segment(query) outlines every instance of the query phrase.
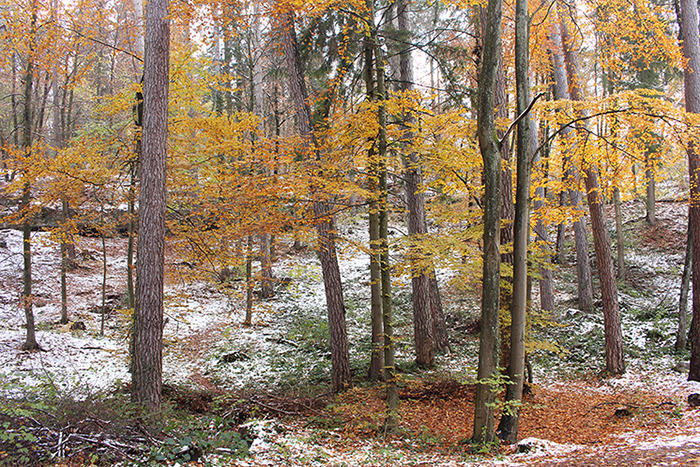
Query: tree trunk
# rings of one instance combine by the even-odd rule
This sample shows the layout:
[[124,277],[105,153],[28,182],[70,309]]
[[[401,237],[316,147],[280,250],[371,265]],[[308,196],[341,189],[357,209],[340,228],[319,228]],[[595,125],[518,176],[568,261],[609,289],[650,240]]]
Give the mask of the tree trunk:
[[[349,356],[341,278],[337,258],[332,214],[327,203],[317,200],[313,205],[313,210],[317,223],[317,230],[319,245],[319,252],[326,296],[331,343],[332,385],[334,392],[343,391],[351,386],[351,376],[349,368]],[[318,162],[321,157],[311,123],[311,114],[307,101],[308,95],[306,89],[302,64],[296,40],[293,12],[285,8],[280,14],[280,31],[289,77],[290,91],[295,108],[298,129],[307,146],[312,150],[315,158]]]
[[483,175],[485,188],[484,197],[483,270],[480,342],[473,437],[474,443],[485,444],[492,443],[495,439],[494,404],[497,389],[488,383],[498,374],[499,336],[500,273],[500,250],[499,246],[501,195],[501,158],[499,145],[495,139],[494,98],[496,83],[496,72],[501,50],[502,0],[489,0],[484,32],[482,65],[479,73],[478,88],[478,139],[484,165]]
[[[23,244],[23,295],[22,299],[25,313],[26,325],[26,339],[21,350],[41,350],[36,340],[33,310],[32,283],[31,225],[31,185],[26,167],[23,175],[25,179],[22,191],[22,198],[20,207],[23,215],[22,220]],[[32,101],[33,75],[34,71],[33,65],[34,42],[36,31],[37,14],[36,12],[37,6],[34,0],[31,5],[32,11],[30,33],[30,43],[24,82],[24,101],[22,145],[28,157],[32,147]]]
[[[371,343],[372,341],[369,374],[369,380],[384,380],[384,363],[383,352],[384,346],[380,263],[381,259],[378,207],[378,203],[374,194],[378,194],[378,170],[376,166],[376,158],[375,147],[373,143],[368,150],[368,190],[373,196],[369,203],[370,270],[371,308]],[[365,68],[364,75],[367,99],[371,101],[376,100],[373,68],[374,64],[374,48],[371,37],[365,38],[364,51]]]
[[[403,115],[403,144],[405,148],[403,159],[405,171],[404,180],[404,185],[408,211],[407,216],[408,233],[410,241],[409,250],[409,260],[411,264],[412,302],[414,329],[414,339],[417,365],[429,367],[434,366],[434,355],[435,341],[433,333],[434,328],[430,306],[429,272],[425,265],[420,264],[420,247],[418,243],[421,237],[426,233],[424,197],[421,191],[422,177],[418,156],[410,147],[415,137],[410,127],[416,122],[414,117],[410,112]],[[413,90],[412,61],[408,42],[409,26],[408,13],[409,0],[397,0],[397,13],[399,34],[407,41],[400,51],[400,85],[401,91],[409,91]]]
[[246,297],[244,326],[252,326],[252,318],[253,298],[254,284],[252,268],[253,258],[253,236],[247,236],[246,253]]
[[680,351],[686,349],[688,343],[687,336],[688,332],[687,313],[688,296],[689,292],[692,263],[692,227],[690,223],[690,215],[689,218],[684,267],[682,275],[681,287],[679,301],[679,322],[675,345],[675,350]]
[[[398,428],[398,397],[395,364],[395,347],[393,334],[393,312],[389,247],[388,236],[388,219],[389,215],[387,173],[387,137],[386,133],[387,121],[385,101],[387,96],[385,81],[385,67],[382,50],[379,44],[376,28],[372,22],[371,27],[374,48],[377,85],[377,97],[379,101],[378,114],[379,129],[377,162],[378,176],[378,185],[380,197],[378,217],[379,223],[380,261],[384,339],[384,352],[385,374],[387,389],[387,414],[385,420],[385,432],[394,433]],[[374,4],[368,0],[369,11],[374,13]],[[374,19],[372,14],[369,19]]]
[[[692,239],[692,271],[693,309],[690,332],[691,355],[689,377],[689,381],[700,381],[700,147],[697,141],[691,139],[687,150],[689,163],[690,193],[690,207],[689,224],[692,229],[689,235]],[[684,90],[686,111],[690,113],[700,113],[700,57],[700,50],[698,7],[696,0],[681,0],[681,26],[683,54],[687,62],[684,72]]]
[[[505,409],[499,425],[499,438],[510,443],[517,442],[519,419],[519,404],[522,398],[525,367],[525,338],[528,280],[527,268],[528,262],[529,214],[530,193],[531,127],[531,117],[526,113],[517,124],[517,174],[513,250],[513,289],[510,309],[511,321],[510,332],[511,338],[510,342],[509,383],[506,388]],[[518,116],[522,115],[530,104],[528,7],[527,0],[516,0],[515,63],[517,109]]]
[[104,332],[106,315],[106,294],[107,272],[107,264],[106,235],[103,229],[100,236],[102,245],[103,261],[103,272],[101,292],[101,317],[100,336],[104,336]]
[[646,179],[646,222],[650,225],[654,225],[656,221],[655,212],[655,154],[653,150],[647,150],[645,163],[646,167],[645,173]]
[[261,291],[260,298],[267,299],[274,297],[274,281],[272,267],[270,234],[266,233],[260,234],[261,277]]
[[[542,263],[539,269],[540,309],[547,311],[553,311],[555,307],[555,301],[553,289],[553,281],[551,265],[552,254],[548,236],[547,227],[541,217],[537,222],[533,230],[535,235],[535,246],[541,253]],[[539,163],[541,159],[538,150],[537,126],[534,119],[531,119],[530,130],[530,153],[534,155],[533,164]],[[545,191],[542,184],[538,184],[535,193],[535,199],[533,203],[534,210],[541,209],[544,203]]]
[[622,218],[620,195],[620,191],[618,187],[615,187],[613,192],[615,211],[616,232],[617,238],[617,278],[622,281],[624,281],[626,275],[625,258],[625,243]]
[[[611,374],[620,374],[624,372],[625,368],[622,333],[616,281],[608,232],[603,204],[604,200],[598,180],[598,169],[594,161],[584,160],[585,183],[587,192],[587,196],[600,282],[603,307],[606,350],[606,370]],[[583,97],[580,82],[577,52],[573,48],[572,40],[569,36],[566,22],[562,20],[561,25],[562,41],[564,48],[565,61],[569,83],[571,99],[575,101],[582,101]]]
[[[564,153],[565,183],[568,187],[569,203],[579,211],[573,225],[575,241],[579,309],[584,310],[592,310],[593,304],[592,277],[589,256],[589,249],[582,203],[582,195],[578,188],[580,184],[580,175],[579,171],[571,159],[571,155],[568,151]],[[563,50],[562,39],[559,30],[555,27],[551,35],[555,48],[552,52],[553,68],[555,79],[555,99],[560,100],[570,100],[570,85],[561,51]],[[566,139],[572,138],[572,128],[568,126],[562,129],[562,137]]]
[[132,401],[145,407],[152,413],[160,411],[162,388],[162,347],[166,191],[166,177],[168,113],[169,55],[170,30],[168,16],[168,0],[150,0],[147,5],[145,36],[144,79],[143,83],[144,113],[142,142],[143,150],[140,173],[141,185],[139,200],[139,236],[137,248],[137,274],[134,337],[134,355],[132,381]]

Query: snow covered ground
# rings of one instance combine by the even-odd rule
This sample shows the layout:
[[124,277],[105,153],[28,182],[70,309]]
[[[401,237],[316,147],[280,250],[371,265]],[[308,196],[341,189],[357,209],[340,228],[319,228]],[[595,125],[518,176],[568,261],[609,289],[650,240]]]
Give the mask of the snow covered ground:
[[[292,391],[299,382],[325,385],[329,371],[328,346],[323,341],[325,321],[324,295],[320,267],[314,254],[308,251],[295,255],[283,254],[275,264],[275,277],[288,279],[273,300],[256,302],[252,327],[245,327],[242,290],[220,290],[214,285],[201,282],[189,283],[186,278],[173,274],[166,288],[166,324],[164,330],[164,377],[165,383],[236,388],[266,387]],[[71,323],[84,322],[85,331],[58,324],[60,309],[59,249],[46,232],[33,233],[35,310],[38,341],[44,351],[31,353],[19,350],[24,338],[24,312],[20,304],[22,269],[21,232],[0,229],[0,392],[14,398],[27,389],[47,387],[77,396],[117,388],[129,382],[127,354],[128,315],[117,310],[108,315],[104,337],[100,335],[101,315],[93,310],[101,304],[102,256],[100,239],[82,238],[78,247],[80,267],[69,274],[69,315]],[[593,452],[591,446],[560,444],[545,440],[528,440],[529,452],[493,459],[474,458],[461,453],[417,453],[382,438],[342,448],[317,443],[313,430],[296,422],[255,420],[251,428],[260,431],[248,457],[235,465],[445,465],[531,465],[584,452]],[[672,370],[677,358],[667,352],[650,353],[654,346],[667,346],[670,335],[661,343],[647,339],[651,328],[669,329],[674,325],[662,312],[656,323],[638,322],[632,310],[669,308],[676,300],[683,256],[678,251],[662,253],[637,249],[628,252],[627,258],[638,276],[651,276],[649,295],[620,290],[627,344],[636,352],[628,358],[629,371],[621,377],[606,379],[586,390],[609,391],[636,389],[660,393],[680,401],[693,392],[700,392],[700,383],[686,381],[685,376]],[[353,241],[342,243],[340,251],[352,360],[363,362],[368,351],[368,258],[361,248],[364,229],[350,226],[343,233]],[[700,409],[684,410],[675,430],[662,436],[628,432],[614,449],[639,451],[679,448],[700,464]],[[125,239],[107,239],[107,293],[112,297],[124,296],[126,287]],[[458,375],[464,382],[474,378],[473,343],[468,353],[456,342],[453,356],[441,357],[439,371]],[[409,306],[398,306],[399,361],[411,361]],[[546,386],[566,385],[557,371],[536,367],[536,383]],[[579,318],[577,333],[584,336],[600,326],[601,320]],[[396,279],[398,294],[406,296],[407,279]],[[560,283],[560,297],[566,297],[571,291]]]

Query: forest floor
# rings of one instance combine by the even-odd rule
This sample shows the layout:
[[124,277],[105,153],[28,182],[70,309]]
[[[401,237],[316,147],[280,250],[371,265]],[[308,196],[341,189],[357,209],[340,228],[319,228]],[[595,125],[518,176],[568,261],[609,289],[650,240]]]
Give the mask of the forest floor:
[[126,274],[125,239],[107,238],[107,310],[101,335],[102,249],[101,239],[81,237],[78,246],[78,267],[68,275],[70,324],[58,325],[60,313],[59,250],[47,233],[34,233],[35,312],[41,352],[22,352],[24,315],[19,303],[22,271],[21,233],[9,229],[0,232],[0,465],[68,465],[353,466],[700,465],[700,409],[688,406],[687,395],[700,392],[700,383],[686,381],[688,353],[673,351],[678,317],[677,304],[684,256],[687,205],[674,202],[658,203],[657,222],[652,228],[644,224],[642,203],[628,202],[624,208],[628,274],[619,291],[628,370],[622,377],[603,375],[602,312],[582,313],[575,309],[575,273],[570,265],[555,269],[557,309],[550,317],[534,314],[530,357],[534,376],[522,408],[519,444],[475,451],[468,441],[472,434],[479,301],[477,291],[466,289],[443,270],[439,275],[451,338],[451,354],[438,356],[436,368],[424,371],[412,362],[409,280],[398,275],[394,280],[400,392],[400,430],[389,436],[382,431],[384,415],[383,386],[365,381],[369,350],[368,260],[361,246],[366,240],[361,217],[342,219],[340,253],[355,387],[337,396],[329,393],[329,348],[320,267],[310,248],[297,253],[279,243],[274,275],[280,280],[275,298],[256,301],[252,327],[242,326],[244,301],[241,281],[229,286],[192,278],[204,276],[170,252],[164,335],[164,372],[166,409],[157,425],[148,422],[128,408],[128,312],[123,309]]

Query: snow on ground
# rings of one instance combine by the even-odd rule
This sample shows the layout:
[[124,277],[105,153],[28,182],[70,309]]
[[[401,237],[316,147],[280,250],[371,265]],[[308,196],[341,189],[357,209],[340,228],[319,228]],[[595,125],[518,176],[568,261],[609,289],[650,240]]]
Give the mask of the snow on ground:
[[[222,387],[279,386],[289,389],[295,381],[326,377],[329,369],[326,348],[298,350],[325,326],[325,302],[320,265],[312,251],[292,256],[283,256],[275,264],[275,277],[290,279],[273,300],[256,303],[252,327],[245,327],[242,291],[222,291],[209,284],[173,280],[166,288],[166,324],[164,330],[164,381],[171,383],[198,384],[202,377]],[[25,386],[50,386],[75,395],[106,389],[128,382],[126,326],[129,318],[114,312],[108,319],[104,337],[99,335],[100,315],[89,311],[101,303],[101,242],[97,239],[80,239],[81,267],[69,274],[69,314],[72,322],[85,322],[85,332],[56,324],[60,315],[59,248],[45,233],[33,233],[33,268],[37,338],[44,351],[31,353],[18,350],[24,339],[24,313],[20,303],[22,271],[21,232],[0,229],[0,287],[0,391],[11,396]],[[313,430],[297,425],[271,421],[254,421],[252,429],[261,430],[248,459],[238,461],[237,466],[268,465],[470,465],[475,460],[459,455],[419,454],[378,439],[347,450],[326,448],[315,441]],[[351,342],[367,342],[369,264],[367,254],[358,245],[366,244],[366,228],[344,227],[343,234],[352,240],[341,244],[339,250]],[[671,371],[675,361],[669,356],[660,356],[652,363],[630,358],[630,370],[623,376],[605,380],[597,390],[612,391],[622,388],[646,389],[680,399],[692,392],[700,392],[700,383],[686,381],[684,375]],[[678,293],[678,278],[660,273],[678,268],[684,258],[678,254],[642,254],[629,250],[626,261],[653,279],[652,288],[666,292],[670,304]],[[698,426],[697,435],[670,432],[668,437],[647,439],[643,433],[629,433],[620,442],[640,449],[700,443],[700,411],[685,414],[683,426]],[[481,465],[525,465],[539,457],[565,456],[584,448],[574,445],[561,445],[545,440],[531,440],[536,447],[526,453],[488,461],[480,460]],[[122,295],[126,287],[125,240],[108,238],[108,294]],[[443,370],[472,375],[477,362],[458,354],[439,358]],[[621,302],[626,309],[660,308],[658,294],[642,296],[620,291]],[[635,347],[645,348],[650,344],[645,334],[650,328],[642,328],[628,315],[623,323],[625,333]],[[575,331],[585,335],[601,325],[590,319]],[[399,345],[399,354],[408,359],[412,348]],[[353,360],[361,358],[362,345],[352,347]],[[408,305],[397,309],[397,320],[410,311]],[[548,378],[541,376],[540,384],[564,384]],[[407,278],[397,278],[397,290],[407,286]],[[560,290],[560,298],[570,293]]]

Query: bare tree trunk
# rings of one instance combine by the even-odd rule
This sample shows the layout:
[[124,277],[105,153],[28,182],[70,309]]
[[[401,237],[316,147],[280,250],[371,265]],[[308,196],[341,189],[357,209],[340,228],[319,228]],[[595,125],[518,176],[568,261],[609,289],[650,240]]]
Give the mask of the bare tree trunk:
[[656,221],[655,212],[655,152],[649,148],[646,153],[646,158],[645,162],[646,168],[645,172],[646,180],[646,222],[650,225],[654,225]]
[[625,243],[622,218],[620,195],[620,191],[618,187],[615,187],[613,192],[615,211],[616,232],[617,238],[617,279],[624,281],[626,275],[625,258]]
[[260,235],[261,276],[261,291],[260,298],[267,299],[274,297],[274,280],[272,268],[270,234],[264,233]]
[[692,265],[692,227],[690,223],[690,215],[689,218],[684,267],[682,275],[681,286],[679,301],[679,322],[675,345],[675,350],[680,351],[686,349],[688,342],[687,338],[688,330],[688,322],[687,311],[688,297],[690,285],[690,280]]
[[252,326],[252,319],[253,297],[254,283],[252,271],[253,256],[252,252],[253,246],[253,236],[247,236],[246,253],[246,302],[244,326]]
[[107,255],[105,234],[104,229],[101,229],[100,235],[102,247],[103,259],[103,272],[101,292],[101,320],[100,335],[104,336],[105,321],[106,309],[106,294],[107,272]]
[[[22,220],[23,244],[23,295],[22,299],[25,313],[26,325],[26,339],[21,350],[40,350],[41,348],[36,340],[33,310],[32,283],[31,225],[31,186],[27,169],[23,169],[25,179],[22,191],[21,210],[23,215]],[[28,156],[32,146],[32,115],[33,111],[32,100],[33,75],[34,71],[33,63],[34,43],[36,31],[37,13],[37,4],[33,1],[31,5],[32,11],[29,42],[29,52],[24,82],[24,102],[22,144]]]
[[147,408],[151,414],[160,410],[162,390],[162,353],[163,307],[166,191],[166,177],[168,114],[169,56],[170,33],[168,7],[168,0],[150,0],[147,5],[145,37],[144,78],[143,87],[144,91],[143,154],[140,173],[141,185],[139,201],[139,235],[137,258],[137,274],[134,337],[134,355],[132,379],[132,401]]
[[[539,249],[542,253],[543,261],[539,269],[540,309],[547,311],[553,311],[555,307],[555,301],[553,289],[553,281],[551,265],[552,254],[548,236],[547,227],[541,217],[537,222],[533,230],[535,235],[535,248]],[[534,119],[530,119],[530,153],[534,155],[533,164],[539,163],[541,159],[538,150],[539,141],[537,135],[537,126]],[[543,186],[540,183],[535,190],[535,199],[533,203],[533,207],[535,211],[541,208],[544,203],[545,191]]]
[[[606,220],[603,204],[604,200],[598,181],[598,169],[594,161],[584,160],[585,183],[587,191],[587,196],[600,282],[603,307],[606,350],[606,370],[612,374],[622,374],[625,370],[623,343],[616,281]],[[580,86],[580,82],[577,52],[573,48],[572,40],[569,36],[566,21],[561,21],[562,42],[564,46],[566,68],[569,81],[571,100],[576,101],[584,100]],[[559,13],[564,13],[562,8]]]
[[[528,242],[530,226],[529,217],[530,190],[531,130],[531,117],[527,114],[521,117],[517,127],[517,175],[514,232],[513,267],[513,291],[510,309],[511,321],[510,357],[508,373],[510,384],[507,385],[505,402],[507,407],[502,416],[499,426],[499,438],[511,443],[517,442],[519,422],[519,406],[522,396],[525,368],[525,339],[528,281]],[[528,7],[527,0],[516,0],[515,63],[517,108],[519,118],[526,110],[530,104]]]
[[496,84],[496,72],[501,53],[502,0],[489,0],[484,32],[482,65],[479,73],[478,86],[478,139],[484,165],[483,175],[485,188],[484,199],[483,268],[481,320],[481,326],[473,438],[474,443],[492,443],[495,439],[494,404],[497,389],[488,383],[498,374],[499,336],[500,273],[500,251],[499,247],[501,196],[501,159],[499,143],[495,140],[496,129],[494,115],[494,95]]
[[[335,245],[335,238],[332,214],[327,203],[317,200],[313,205],[314,214],[317,220],[317,229],[319,245],[319,253],[325,289],[331,342],[332,384],[334,392],[340,392],[350,387],[352,382],[349,366],[349,356],[342,286]],[[290,90],[295,107],[297,124],[300,133],[318,161],[321,157],[312,126],[310,109],[307,102],[308,95],[305,84],[302,64],[296,40],[293,12],[286,8],[280,14],[280,32],[289,75]]]
[[[690,191],[690,207],[689,224],[692,229],[688,238],[692,237],[692,265],[693,311],[690,330],[691,355],[689,377],[689,381],[700,381],[700,150],[698,141],[691,140],[687,150],[689,163]],[[687,61],[684,71],[684,90],[686,111],[695,114],[700,113],[700,54],[700,48],[698,8],[696,0],[681,0],[681,18],[680,18],[683,54]]]
[[[592,277],[589,256],[589,249],[582,203],[582,195],[578,188],[580,181],[579,171],[571,159],[571,155],[565,152],[564,157],[565,175],[564,173],[565,182],[569,187],[568,192],[570,205],[576,208],[580,213],[579,217],[574,221],[573,226],[575,238],[575,243],[579,309],[584,310],[592,310],[593,303]],[[561,51],[563,50],[562,39],[559,31],[556,27],[551,34],[555,48],[552,52],[553,70],[555,77],[555,96],[557,100],[570,100],[570,85]],[[572,128],[568,126],[562,129],[562,138],[571,138]]]
[[[387,96],[385,81],[385,65],[375,26],[371,23],[372,36],[374,47],[377,84],[377,97],[379,101],[378,114],[379,129],[378,142],[377,166],[379,178],[378,185],[380,196],[378,219],[379,223],[380,261],[384,339],[384,350],[385,376],[387,388],[387,412],[385,420],[385,431],[393,434],[398,428],[398,398],[395,363],[395,348],[393,326],[393,312],[388,234],[388,218],[389,214],[387,174],[387,137],[386,133],[387,121],[385,101]],[[367,0],[367,4],[372,15],[368,18],[373,21],[374,6],[371,0]]]
[[[371,144],[368,153],[369,191],[373,196],[369,204],[370,269],[371,307],[371,340],[372,344],[369,374],[369,380],[384,380],[384,348],[381,281],[380,263],[381,259],[379,218],[378,213],[379,208],[374,194],[378,194],[378,170],[376,166],[376,159],[375,146]],[[372,101],[376,99],[373,67],[374,63],[374,46],[371,38],[365,38],[364,51],[365,66],[364,75],[367,98]]]

